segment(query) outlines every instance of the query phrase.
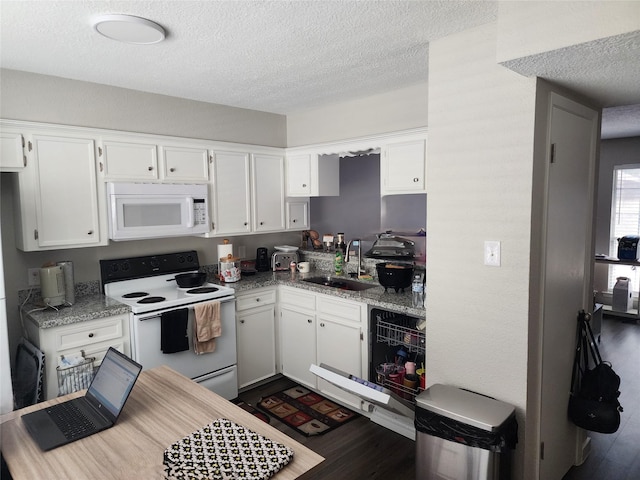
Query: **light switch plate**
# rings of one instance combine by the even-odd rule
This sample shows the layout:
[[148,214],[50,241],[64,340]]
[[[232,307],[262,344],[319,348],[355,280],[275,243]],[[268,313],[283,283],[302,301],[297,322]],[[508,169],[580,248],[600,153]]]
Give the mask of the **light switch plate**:
[[484,265],[491,266],[500,266],[501,263],[500,246],[501,248],[500,241],[484,241]]

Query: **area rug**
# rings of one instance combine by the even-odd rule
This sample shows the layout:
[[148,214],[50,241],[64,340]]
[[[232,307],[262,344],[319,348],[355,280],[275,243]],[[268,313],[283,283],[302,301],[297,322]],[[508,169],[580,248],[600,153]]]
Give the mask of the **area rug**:
[[260,399],[257,407],[292,428],[306,436],[311,436],[324,434],[340,426],[357,417],[358,414],[331,401],[326,398],[300,386],[295,386]]
[[232,402],[243,409],[266,423],[270,423],[269,416],[261,412],[252,406],[238,399],[234,399]]

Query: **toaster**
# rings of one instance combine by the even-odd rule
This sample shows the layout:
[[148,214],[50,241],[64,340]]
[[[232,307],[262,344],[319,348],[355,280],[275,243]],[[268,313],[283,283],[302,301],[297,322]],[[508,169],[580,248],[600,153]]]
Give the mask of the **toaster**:
[[299,257],[298,252],[287,252],[275,251],[272,256],[272,270],[275,271],[289,270],[291,261],[292,262],[298,263]]
[[623,260],[632,260],[634,261],[638,259],[638,244],[640,241],[640,236],[634,235],[624,236],[618,239],[618,259]]

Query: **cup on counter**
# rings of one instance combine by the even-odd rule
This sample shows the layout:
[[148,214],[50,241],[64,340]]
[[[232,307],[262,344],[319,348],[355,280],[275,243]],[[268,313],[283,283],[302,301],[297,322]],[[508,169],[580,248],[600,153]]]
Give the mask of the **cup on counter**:
[[305,261],[303,262],[299,262],[297,266],[299,272],[302,273],[308,273],[310,270],[310,262]]

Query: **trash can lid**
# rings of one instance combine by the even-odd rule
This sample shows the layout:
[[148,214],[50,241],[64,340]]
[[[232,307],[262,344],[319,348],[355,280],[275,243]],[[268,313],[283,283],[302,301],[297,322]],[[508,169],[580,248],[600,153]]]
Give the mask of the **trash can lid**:
[[515,407],[506,403],[472,392],[448,385],[434,384],[416,397],[416,406],[433,412],[448,418],[489,431],[496,431],[514,413]]

